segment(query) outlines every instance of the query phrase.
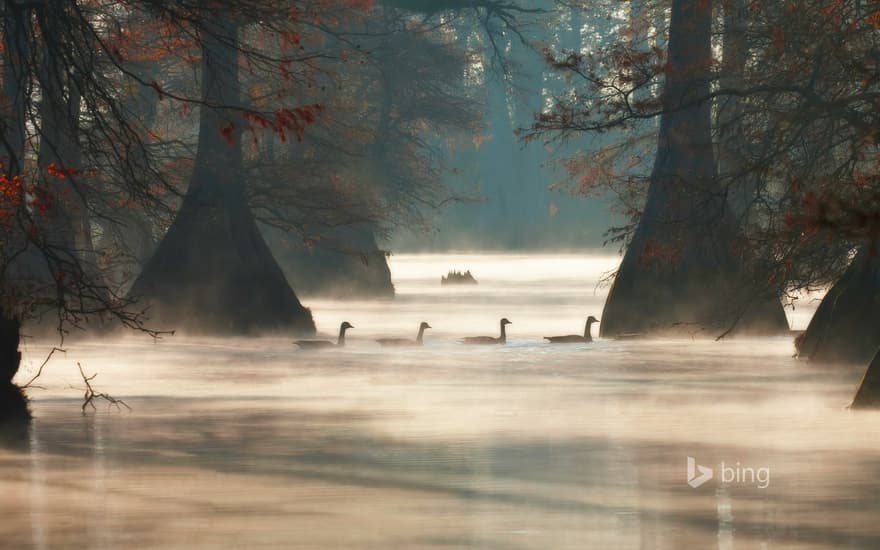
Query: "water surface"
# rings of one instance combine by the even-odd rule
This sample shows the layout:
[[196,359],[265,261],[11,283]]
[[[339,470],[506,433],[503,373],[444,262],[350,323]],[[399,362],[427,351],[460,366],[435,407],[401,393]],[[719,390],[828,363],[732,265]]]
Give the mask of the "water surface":
[[[216,547],[577,549],[590,548],[880,548],[880,415],[845,410],[862,372],[858,369],[809,365],[793,359],[790,339],[606,341],[560,347],[542,344],[542,335],[581,333],[587,315],[599,316],[607,289],[596,284],[617,263],[617,257],[480,255],[399,256],[391,258],[399,298],[392,302],[336,302],[308,300],[320,330],[333,338],[343,319],[354,324],[346,349],[300,352],[288,338],[240,339],[169,338],[157,343],[144,338],[79,343],[50,363],[39,389],[31,390],[35,419],[26,435],[0,446],[0,546],[14,548]],[[133,411],[106,409],[83,416],[77,362],[96,377],[94,387],[124,399]],[[768,487],[719,480],[719,463],[769,470]],[[424,349],[383,350],[371,340],[383,336],[414,337],[419,321],[431,322]],[[465,335],[496,335],[500,316],[511,318],[508,346],[465,347],[455,341]],[[695,490],[686,483],[687,456],[715,469],[716,477]],[[440,287],[439,276],[452,268],[470,269],[481,283],[475,287]],[[22,380],[42,360],[46,347],[29,343]],[[813,308],[807,303],[791,313],[794,326],[803,328]]]

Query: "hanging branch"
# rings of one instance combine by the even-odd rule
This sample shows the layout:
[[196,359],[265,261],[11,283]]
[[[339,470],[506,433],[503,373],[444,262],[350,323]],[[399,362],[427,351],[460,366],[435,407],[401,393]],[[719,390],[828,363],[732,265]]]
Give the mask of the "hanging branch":
[[[33,386],[33,384],[42,374],[44,368],[52,357],[56,352],[66,353],[65,349],[56,346],[52,348],[38,368],[36,373],[28,380],[28,382],[21,386],[21,389],[25,389],[30,387],[34,387],[44,389],[39,386]],[[63,345],[63,340],[61,344]]]

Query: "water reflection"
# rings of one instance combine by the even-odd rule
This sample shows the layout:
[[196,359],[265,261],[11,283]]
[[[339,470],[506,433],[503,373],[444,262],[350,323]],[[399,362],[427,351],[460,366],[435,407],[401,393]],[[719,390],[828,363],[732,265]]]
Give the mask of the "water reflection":
[[[504,431],[473,439],[435,437],[402,439],[374,426],[383,419],[359,411],[323,413],[262,402],[227,403],[208,400],[181,408],[171,401],[139,402],[136,410],[155,406],[166,412],[75,427],[59,405],[47,408],[31,450],[31,525],[34,547],[53,547],[68,541],[87,541],[93,546],[112,549],[135,533],[152,538],[154,543],[172,543],[183,535],[210,545],[246,533],[263,542],[279,534],[338,547],[349,533],[374,537],[374,546],[413,547],[445,544],[469,546],[529,547],[550,544],[555,547],[732,548],[735,541],[747,547],[763,543],[773,547],[827,547],[838,543],[855,548],[874,548],[880,540],[875,529],[877,480],[862,481],[843,470],[834,481],[804,484],[801,475],[832,475],[841,459],[849,459],[849,470],[871,472],[869,453],[826,451],[827,455],[812,453],[808,464],[800,452],[732,445],[722,448],[683,441],[664,442],[637,437],[523,437]],[[687,453],[760,456],[781,472],[769,490],[721,485],[694,491],[684,483],[683,456]],[[841,499],[859,502],[844,513],[834,508]],[[92,453],[106,441],[101,457]]]
[[40,442],[38,428],[31,425],[29,441],[29,471],[30,475],[28,482],[30,489],[29,515],[33,548],[42,550],[48,548],[47,524],[51,519],[48,511],[46,477],[44,463],[44,452]]
[[28,439],[31,416],[29,405],[25,394],[19,387],[12,384],[0,384],[0,447],[4,447],[14,449],[26,447]]

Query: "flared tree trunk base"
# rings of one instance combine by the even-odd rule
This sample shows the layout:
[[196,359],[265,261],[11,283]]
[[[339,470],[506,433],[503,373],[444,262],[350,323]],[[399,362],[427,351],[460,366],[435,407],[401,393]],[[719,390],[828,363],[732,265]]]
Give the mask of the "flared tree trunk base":
[[3,432],[10,431],[16,432],[23,421],[30,420],[31,416],[28,404],[28,400],[23,390],[14,384],[10,383],[0,384],[0,439],[3,439]]
[[20,338],[20,330],[21,326],[18,320],[0,311],[0,384],[11,384],[14,377],[18,371],[21,359],[21,355],[19,350]]
[[824,297],[798,344],[798,355],[814,361],[832,363],[865,364],[873,358],[880,344],[880,257],[874,256],[866,247],[858,253],[845,273]]
[[302,306],[263,239],[249,206],[241,145],[242,121],[239,109],[242,93],[238,70],[240,58],[238,21],[230,14],[217,12],[206,24],[209,28],[201,37],[201,85],[204,104],[200,109],[198,148],[187,194],[173,224],[131,289],[130,294],[143,306],[149,306],[151,317],[165,328],[212,334],[252,334],[279,331],[309,335],[316,332],[311,312]]
[[851,409],[876,409],[880,408],[880,352],[873,355],[873,357],[861,382],[853,401],[851,405]]
[[719,336],[723,334],[774,334],[788,332],[788,323],[778,296],[767,296],[767,291],[754,281],[749,272],[751,259],[737,248],[739,225],[718,180],[712,124],[712,103],[705,99],[711,93],[712,39],[712,3],[674,0],[671,7],[666,75],[662,97],[665,110],[660,120],[657,149],[644,208],[606,302],[600,325],[600,335],[610,337],[633,334],[648,336],[659,335]]
[[31,418],[27,399],[22,390],[11,381],[19,370],[21,359],[19,348],[20,338],[20,322],[13,317],[7,315],[0,311],[0,441],[17,440],[20,429],[26,428],[26,422]]
[[657,336],[693,336],[716,337],[721,335],[742,336],[759,336],[789,334],[789,326],[783,307],[776,296],[762,296],[749,291],[748,287],[738,283],[720,270],[713,272],[669,273],[662,269],[643,267],[619,273],[609,294],[601,319],[600,332],[603,337],[615,337],[624,335]]
[[153,328],[182,330],[189,333],[214,334],[252,334],[281,331],[297,334],[314,335],[315,327],[310,311],[301,304],[272,255],[243,201],[226,201],[219,206],[210,208],[204,202],[194,201],[195,206],[182,208],[171,228],[133,286],[130,295],[136,299],[139,307],[147,307]]
[[346,227],[334,231],[309,247],[277,231],[272,231],[269,241],[286,276],[298,293],[307,296],[317,296],[341,299],[390,299],[394,297],[395,291],[385,252],[379,249],[371,229],[360,227]]

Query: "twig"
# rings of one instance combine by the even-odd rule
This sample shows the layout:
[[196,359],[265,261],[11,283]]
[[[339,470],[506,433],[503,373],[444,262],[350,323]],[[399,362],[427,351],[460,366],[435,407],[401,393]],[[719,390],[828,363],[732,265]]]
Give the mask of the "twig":
[[119,409],[120,405],[131,411],[132,410],[123,400],[115,398],[108,394],[101,392],[96,392],[92,387],[90,382],[96,378],[97,373],[87,377],[80,363],[77,363],[79,371],[86,386],[84,397],[84,401],[82,405],[82,413],[85,414],[87,406],[91,406],[93,410],[97,410],[93,402],[96,399],[102,399]]

